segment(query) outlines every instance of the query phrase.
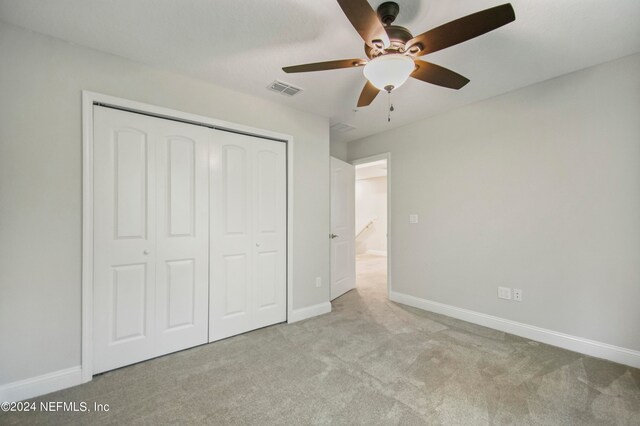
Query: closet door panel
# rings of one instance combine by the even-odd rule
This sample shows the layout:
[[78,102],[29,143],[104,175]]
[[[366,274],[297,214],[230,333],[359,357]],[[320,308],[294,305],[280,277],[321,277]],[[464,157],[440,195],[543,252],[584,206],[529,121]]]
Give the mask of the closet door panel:
[[[196,324],[196,263],[194,259],[184,259],[182,260],[175,260],[166,262],[167,271],[166,292],[165,318],[164,331],[169,331],[189,327],[194,327]],[[202,342],[194,342],[197,344]]]
[[223,309],[221,313],[223,319],[230,319],[239,316],[246,316],[248,313],[248,306],[247,302],[249,289],[248,284],[249,267],[246,254],[237,254],[233,255],[224,255],[221,267],[221,281],[224,283],[222,287],[224,293],[217,295],[222,303]]
[[137,129],[113,129],[113,172],[115,180],[114,196],[115,212],[115,235],[117,239],[145,239],[147,235],[147,215],[149,208],[147,201],[147,176],[148,144],[147,135]]
[[278,302],[278,290],[279,278],[278,269],[279,257],[277,252],[273,251],[263,251],[257,253],[256,260],[256,282],[255,286],[256,290],[255,309],[258,312],[275,307]]
[[174,136],[166,139],[166,185],[165,189],[167,196],[167,234],[171,237],[192,237],[195,231],[196,187],[201,182],[196,182],[197,178],[197,155],[196,150],[197,140]]
[[284,143],[255,138],[253,146],[255,162],[255,172],[253,186],[253,199],[257,201],[253,219],[254,227],[254,267],[255,273],[252,285],[254,296],[253,303],[254,327],[259,328],[286,320],[286,147]]
[[148,116],[142,119],[125,112],[104,108],[95,108],[94,155],[94,289],[93,297],[94,325],[94,374],[149,358],[154,356],[155,270],[156,257],[154,251],[156,243],[155,232],[155,135],[150,130]]
[[220,147],[221,167],[220,173],[221,195],[220,203],[224,236],[228,238],[240,241],[250,233],[249,224],[247,220],[250,206],[248,196],[249,189],[248,185],[249,169],[249,154],[246,144],[239,140],[226,143]]
[[164,120],[158,123],[159,140],[157,154],[157,284],[156,308],[157,334],[156,356],[208,342],[208,262],[209,216],[208,193],[209,177],[208,150],[211,131],[207,128]]
[[149,307],[146,299],[147,289],[147,269],[145,263],[140,264],[114,266],[111,292],[113,296],[110,306],[110,312],[113,323],[111,343],[115,343],[146,338],[146,321],[145,314]]
[[223,132],[215,132],[214,139],[210,146],[210,205],[211,225],[210,248],[210,291],[209,340],[213,341],[251,330],[251,290],[250,286],[253,274],[252,266],[252,226],[249,216],[252,208],[251,191],[251,142],[246,136]]

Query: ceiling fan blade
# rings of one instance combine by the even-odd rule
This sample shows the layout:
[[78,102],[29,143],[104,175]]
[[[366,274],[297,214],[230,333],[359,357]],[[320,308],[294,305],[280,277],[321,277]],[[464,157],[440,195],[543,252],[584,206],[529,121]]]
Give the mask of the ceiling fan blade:
[[342,60],[338,60],[323,62],[306,64],[284,67],[283,66],[283,70],[287,73],[293,73],[317,71],[329,70],[346,68],[357,67],[365,65],[367,61],[362,59],[346,59]]
[[377,95],[378,95],[379,91],[372,83],[367,80],[367,81],[364,87],[358,100],[357,107],[362,107],[370,105]]
[[511,4],[507,3],[502,5],[491,8],[466,16],[442,25],[417,36],[407,42],[407,50],[416,45],[421,45],[422,47],[418,54],[420,56],[440,50],[463,42],[489,32],[515,20],[515,13]]
[[446,68],[421,60],[415,60],[417,67],[410,76],[425,82],[444,87],[454,89],[459,89],[466,85],[470,80],[459,74]]
[[[366,0],[336,0],[353,26],[368,46],[377,48],[386,47],[390,44],[389,38],[385,30],[383,25],[378,18],[377,14]],[[373,42],[377,40],[381,41],[384,46],[376,46]]]

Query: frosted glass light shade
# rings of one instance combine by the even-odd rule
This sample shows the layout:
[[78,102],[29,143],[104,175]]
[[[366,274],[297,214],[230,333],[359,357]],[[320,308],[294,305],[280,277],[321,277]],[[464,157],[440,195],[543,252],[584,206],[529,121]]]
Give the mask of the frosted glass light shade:
[[387,54],[373,59],[366,64],[363,70],[364,76],[377,88],[381,90],[386,90],[390,91],[399,87],[407,80],[409,76],[415,69],[415,65],[413,59],[403,54]]

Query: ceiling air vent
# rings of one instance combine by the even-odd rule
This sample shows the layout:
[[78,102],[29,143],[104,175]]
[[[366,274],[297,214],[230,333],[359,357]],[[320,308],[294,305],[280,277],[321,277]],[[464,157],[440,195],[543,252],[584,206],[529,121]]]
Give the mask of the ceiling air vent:
[[268,89],[286,95],[291,96],[295,95],[303,90],[283,82],[276,80],[268,86]]
[[353,126],[348,124],[339,122],[334,124],[330,126],[330,130],[333,132],[345,133],[356,129],[357,128]]

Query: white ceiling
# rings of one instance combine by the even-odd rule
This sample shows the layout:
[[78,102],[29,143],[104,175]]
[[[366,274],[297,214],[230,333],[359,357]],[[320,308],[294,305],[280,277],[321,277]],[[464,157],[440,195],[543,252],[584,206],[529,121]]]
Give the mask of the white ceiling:
[[[364,81],[360,68],[300,74],[284,74],[282,66],[336,59],[364,57],[363,43],[334,0],[109,0],[0,0],[0,19],[9,23],[140,62],[169,69],[239,91],[248,93],[330,118],[332,123],[344,122],[357,128],[347,133],[332,132],[332,140],[341,141],[356,139],[570,72],[640,51],[640,0],[512,0],[516,15],[516,21],[483,36],[425,57],[430,61],[451,69],[469,78],[471,82],[459,91],[442,88],[411,79],[391,95],[395,109],[391,123],[387,123],[388,96],[381,93],[371,106],[353,111]],[[415,35],[456,18],[503,3],[508,0],[396,0],[401,9],[396,24],[407,27]],[[291,98],[265,89],[276,78],[305,90]],[[384,0],[369,0],[374,8]]]

